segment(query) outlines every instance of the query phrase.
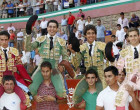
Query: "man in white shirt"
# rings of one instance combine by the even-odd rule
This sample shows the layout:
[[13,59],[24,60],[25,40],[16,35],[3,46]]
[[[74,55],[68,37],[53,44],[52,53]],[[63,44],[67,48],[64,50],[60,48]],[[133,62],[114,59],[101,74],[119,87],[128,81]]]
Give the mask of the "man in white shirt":
[[17,47],[19,51],[19,53],[21,53],[23,49],[23,36],[24,36],[22,31],[21,30],[20,28],[19,31],[17,34]]
[[[118,70],[117,68],[113,66],[111,66],[107,67],[104,71],[105,79],[108,85],[104,90],[100,92],[97,98],[96,110],[116,110],[115,102],[115,98],[118,90],[119,88],[119,86],[117,82],[118,76]],[[126,103],[125,104],[125,110],[129,110],[128,107],[129,107],[129,103],[131,104],[134,109],[137,106],[133,106],[133,103],[138,103],[138,102],[134,97],[132,101],[132,97],[129,96]],[[127,87],[126,90],[128,89]]]
[[128,26],[129,28],[129,23],[128,19],[124,17],[124,13],[122,11],[120,14],[120,18],[118,19],[118,23],[119,25],[120,23],[122,30],[124,26]]
[[9,26],[7,29],[7,30],[9,34],[11,29],[12,30],[15,32],[15,27],[11,25],[13,24],[11,22]]
[[4,93],[0,98],[0,110],[3,110],[4,107],[8,109],[9,110],[20,110],[20,105],[21,101],[18,95],[14,92],[14,88],[16,83],[16,81],[14,77],[15,76],[10,75],[6,75],[4,76],[2,82],[3,80],[3,87],[5,92]]
[[61,20],[61,31],[62,29],[65,33],[66,34],[68,35],[67,22],[67,20],[66,15],[63,15],[63,18]]
[[36,3],[35,12],[37,15],[40,14],[40,4],[39,0],[36,0]]
[[51,12],[55,9],[53,7],[55,6],[53,4],[54,0],[46,0],[47,5],[48,9],[47,7],[47,12]]
[[77,30],[81,32],[82,32],[83,35],[83,32],[85,25],[84,15],[81,15],[81,17],[77,22]]
[[53,5],[54,11],[57,11],[58,9],[58,1],[60,0],[54,0]]
[[124,31],[125,30],[121,29],[121,25],[119,24],[117,24],[117,28],[118,30],[116,32],[117,41],[122,42],[124,42],[124,38],[125,40],[124,35]]
[[44,18],[46,17],[43,17],[41,23],[40,24],[42,35],[47,35],[47,25],[48,21]]

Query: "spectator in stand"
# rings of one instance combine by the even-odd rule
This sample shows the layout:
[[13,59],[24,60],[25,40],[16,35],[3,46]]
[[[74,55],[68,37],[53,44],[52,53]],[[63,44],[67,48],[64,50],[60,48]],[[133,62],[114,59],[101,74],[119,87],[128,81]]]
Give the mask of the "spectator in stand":
[[58,9],[58,1],[60,0],[54,0],[53,5],[53,6],[54,9],[52,10],[57,11]]
[[136,14],[132,14],[132,18],[130,20],[129,25],[130,29],[132,27],[136,27],[136,29],[139,25],[139,21],[140,22],[139,18]]
[[20,1],[21,0],[14,0],[13,3],[14,4],[18,3],[19,5]]
[[105,42],[105,35],[106,31],[104,25],[101,24],[101,20],[99,18],[97,21],[97,27],[96,25],[97,33],[97,41],[100,41]]
[[75,17],[71,14],[73,13],[69,12],[68,25],[69,37],[72,32],[73,34],[73,29],[75,22]]
[[58,36],[63,39],[67,41],[68,39],[68,37],[63,30],[60,30],[60,34]]
[[15,35],[13,31],[14,30],[10,30],[10,36],[9,47],[14,47],[14,43]]
[[39,54],[38,49],[35,50],[35,55],[33,61],[33,65],[36,70],[39,65],[41,60],[41,58]]
[[129,28],[129,23],[128,19],[124,17],[124,13],[122,11],[120,14],[120,18],[118,19],[118,23],[119,25],[120,23],[122,30],[124,26],[128,26]]
[[66,15],[63,15],[63,18],[61,20],[61,31],[62,29],[65,33],[66,34],[68,35],[67,24],[67,20]]
[[20,14],[19,10],[18,5],[19,7],[19,3],[15,3],[15,5],[13,5],[17,8],[14,9],[16,17],[19,17],[19,12]]
[[40,14],[44,13],[44,0],[40,0]]
[[87,2],[87,0],[81,0],[81,5],[85,5]]
[[125,26],[123,27],[125,35],[128,34],[128,28],[129,30],[128,26]]
[[8,17],[8,13],[6,8],[7,4],[2,4],[2,18],[7,18]]
[[[87,0],[87,3],[85,4],[90,4],[95,3],[95,0]],[[97,0],[96,1],[97,3]]]
[[128,33],[127,35],[126,33],[125,38],[123,45],[123,49],[130,45],[130,42],[128,38]]
[[13,17],[14,11],[14,6],[11,2],[10,0],[7,5],[8,11],[8,16],[9,18]]
[[37,29],[37,31],[36,38],[40,37],[42,35],[41,31],[41,27],[40,29]]
[[61,1],[58,1],[58,10],[62,10],[62,5]]
[[37,15],[40,14],[40,4],[39,0],[36,0],[36,3],[35,12]]
[[56,36],[60,36],[60,28],[58,28],[57,31]]
[[18,6],[19,8],[19,14],[20,16],[24,16],[24,6],[22,0]]
[[71,8],[75,6],[74,1],[75,0],[68,0],[69,2],[69,8]]
[[79,13],[77,15],[77,19],[78,21],[81,17],[81,15],[84,15],[84,19],[85,19],[85,15],[82,10],[83,9],[79,9]]
[[92,22],[90,15],[89,17],[88,15],[87,20],[85,24],[85,26],[89,24],[92,25],[93,25],[93,20]]
[[40,28],[41,21],[39,20],[37,21],[38,25],[36,27],[38,31]]
[[74,0],[75,7],[80,6],[80,0]]
[[54,10],[53,6],[53,2],[55,1],[51,0],[46,0],[47,6],[48,7],[47,12],[52,12]]
[[81,44],[80,44],[81,46],[84,42],[85,40],[85,36],[84,38],[82,32],[79,32],[77,37]]
[[128,28],[129,30],[128,26],[124,26],[123,28],[124,32],[124,35],[123,35],[125,39],[125,35],[128,34]]
[[1,26],[1,31],[4,31],[4,26]]
[[24,1],[24,6],[26,6],[26,8],[27,16],[32,15],[33,15],[33,9],[31,5],[31,2],[27,0]]
[[8,4],[6,0],[3,0],[2,5],[5,4],[7,5]]
[[15,33],[15,29],[16,30],[14,26],[12,26],[12,23],[10,23],[8,28],[7,29],[7,30],[9,34],[10,30],[13,30]]
[[79,30],[78,32],[76,27],[73,28],[73,33],[75,33],[75,37],[78,37]]
[[44,18],[46,17],[43,17],[41,23],[40,24],[42,35],[47,35],[47,25],[48,21]]
[[117,29],[116,33],[117,41],[122,42],[124,42],[124,31],[125,30],[121,29],[121,25],[119,24],[117,24]]
[[0,18],[2,18],[2,5],[0,5]]
[[84,15],[81,15],[81,17],[77,22],[77,30],[83,34],[83,31],[85,27],[85,24]]
[[19,29],[17,35],[17,48],[20,54],[22,52],[23,48],[23,36],[24,36],[22,31],[20,30],[22,29]]

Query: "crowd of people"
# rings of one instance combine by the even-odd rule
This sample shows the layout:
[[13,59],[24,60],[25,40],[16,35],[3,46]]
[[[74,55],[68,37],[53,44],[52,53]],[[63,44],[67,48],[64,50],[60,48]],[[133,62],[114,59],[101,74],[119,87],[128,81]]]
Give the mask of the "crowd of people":
[[[27,16],[35,14],[39,14],[51,12],[60,10],[70,8],[79,6],[98,2],[100,1],[96,0],[37,0],[33,1],[29,0],[3,0],[2,4],[0,6],[0,18],[7,18],[23,16]],[[103,1],[105,0],[100,0]]]
[[[69,93],[66,81],[66,79],[81,79],[77,86],[73,95],[74,107],[78,109],[95,110],[128,110],[130,104],[134,110],[139,110],[140,106],[140,96],[138,96],[133,92],[140,89],[139,85],[140,61],[140,37],[139,18],[136,14],[132,14],[132,17],[130,21],[125,17],[123,12],[120,13],[120,17],[116,25],[117,29],[116,34],[111,35],[111,46],[107,48],[108,43],[105,43],[106,30],[100,19],[97,20],[97,27],[89,15],[85,21],[86,16],[80,8],[76,18],[71,12],[69,12],[69,16],[63,15],[60,26],[56,20],[48,20],[45,18],[37,21],[37,25],[32,30],[28,30],[27,36],[21,29],[16,30],[11,22],[6,31],[3,26],[1,26],[0,35],[0,103],[0,109],[18,110],[32,109],[31,100],[36,101],[36,110],[59,110],[59,104]],[[34,70],[30,71],[32,67]],[[83,94],[80,96],[76,94]],[[83,99],[79,101],[80,97]]]

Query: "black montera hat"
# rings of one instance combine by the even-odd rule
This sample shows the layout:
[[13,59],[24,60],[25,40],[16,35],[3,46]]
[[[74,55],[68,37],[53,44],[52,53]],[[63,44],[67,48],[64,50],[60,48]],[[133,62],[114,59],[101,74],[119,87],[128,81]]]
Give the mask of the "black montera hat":
[[113,52],[113,48],[112,47],[113,43],[112,42],[108,42],[106,45],[105,49],[105,53],[106,57],[110,62],[114,62],[115,60],[115,58]]
[[68,41],[69,44],[72,44],[72,48],[75,52],[79,52],[80,50],[79,46],[80,48],[80,45],[79,40],[75,37],[75,33],[71,33]]
[[26,32],[27,34],[31,34],[32,30],[32,28],[35,24],[35,23],[38,18],[38,16],[36,15],[32,15],[34,16],[31,16],[27,22],[26,27]]

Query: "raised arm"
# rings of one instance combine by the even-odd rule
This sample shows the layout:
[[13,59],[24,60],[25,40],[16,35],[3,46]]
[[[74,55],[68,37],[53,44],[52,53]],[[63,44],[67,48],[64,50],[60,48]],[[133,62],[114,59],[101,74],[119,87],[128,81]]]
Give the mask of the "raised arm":
[[39,42],[35,41],[36,42],[31,43],[31,35],[27,35],[25,41],[25,47],[26,51],[30,51],[34,50],[39,47]]

